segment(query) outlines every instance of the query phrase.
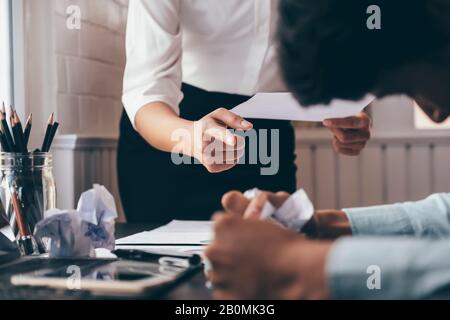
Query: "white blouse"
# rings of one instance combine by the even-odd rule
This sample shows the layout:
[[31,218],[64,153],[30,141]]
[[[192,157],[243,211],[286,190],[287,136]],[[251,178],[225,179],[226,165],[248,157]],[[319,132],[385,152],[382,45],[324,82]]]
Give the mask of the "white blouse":
[[253,95],[258,92],[286,91],[280,76],[276,56],[276,45],[274,40],[278,15],[278,0],[130,0],[126,40],[127,61],[125,70],[123,90],[123,103],[133,125],[137,111],[143,106],[152,102],[164,102],[179,114],[179,104],[183,97],[181,90],[182,82],[210,91],[247,95]]

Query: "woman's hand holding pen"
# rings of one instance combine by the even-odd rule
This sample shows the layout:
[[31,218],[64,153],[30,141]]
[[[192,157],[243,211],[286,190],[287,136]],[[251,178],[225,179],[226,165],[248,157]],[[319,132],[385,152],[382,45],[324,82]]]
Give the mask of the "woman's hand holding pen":
[[194,123],[193,142],[192,148],[193,152],[192,156],[201,162],[209,172],[214,173],[222,172],[230,169],[236,165],[245,153],[245,139],[230,132],[228,129],[233,129],[241,131],[247,131],[253,128],[252,124],[241,117],[224,108],[220,108],[207,115]]

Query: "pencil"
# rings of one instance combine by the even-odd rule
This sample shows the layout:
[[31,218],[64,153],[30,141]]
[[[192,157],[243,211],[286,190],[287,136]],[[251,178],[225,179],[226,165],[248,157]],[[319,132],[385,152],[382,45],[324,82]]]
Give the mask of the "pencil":
[[25,144],[26,147],[28,147],[29,140],[32,126],[32,114],[30,114],[27,120],[24,132]]
[[15,118],[16,125],[18,125],[18,127],[22,133],[23,135],[23,128],[19,117],[16,111],[14,111],[13,116],[14,120]]
[[12,128],[13,133],[15,142],[16,144],[16,151],[22,153],[26,153],[26,150],[24,144],[23,136],[23,132],[20,128],[19,120],[17,115],[15,112],[12,121],[13,121]]
[[20,141],[21,149],[19,150],[23,153],[27,153],[27,146],[26,148],[24,133],[20,118],[19,117],[16,111],[14,111],[14,115],[13,115],[17,133],[18,138]]
[[19,236],[22,238],[30,235],[30,232],[24,220],[21,203],[20,202],[18,195],[16,191],[12,191],[12,204],[15,212],[16,220],[19,232]]
[[55,136],[59,126],[59,124],[58,122],[54,122],[53,126],[52,126],[50,134],[47,145],[45,147],[45,151],[42,152],[49,152]]
[[25,221],[20,200],[16,191],[12,191],[12,204],[15,212],[15,216],[19,232],[19,240],[23,247],[25,254],[29,255],[33,253],[34,250],[30,231],[28,226]]
[[6,139],[4,134],[3,131],[0,130],[0,142],[2,147],[2,151],[5,152],[10,152],[8,147]]
[[45,152],[45,149],[48,142],[48,140],[50,136],[53,125],[54,119],[54,113],[52,113],[49,118],[48,121],[47,127],[42,145],[41,150],[43,152]]
[[0,114],[3,131],[8,146],[9,152],[15,152],[15,147],[13,139],[7,122],[6,117],[6,112],[4,102],[2,106],[1,114]]

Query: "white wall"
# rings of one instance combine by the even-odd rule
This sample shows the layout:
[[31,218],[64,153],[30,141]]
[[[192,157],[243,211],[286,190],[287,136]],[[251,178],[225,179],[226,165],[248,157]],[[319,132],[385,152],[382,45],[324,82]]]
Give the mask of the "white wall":
[[11,67],[10,52],[11,54],[10,39],[9,8],[8,0],[0,0],[0,98],[1,102],[5,101],[7,104],[11,103],[12,98],[11,77]]
[[[57,115],[62,124],[60,134],[79,134],[91,136],[117,136],[119,119],[122,110],[121,99],[123,69],[125,61],[124,39],[127,11],[127,0],[53,0],[54,6],[54,16],[53,27],[56,58],[56,82],[57,98],[56,107]],[[81,10],[81,30],[70,30],[66,27],[67,15],[66,11],[69,5],[78,5]]]
[[[55,159],[54,170],[58,192],[58,208],[73,208],[80,194],[94,183],[104,184],[114,195],[120,208],[114,161],[115,157],[107,157],[111,162],[90,167],[94,163],[90,155],[116,148],[109,143],[105,146],[103,141],[116,141],[120,115],[122,110],[121,103],[122,80],[125,57],[124,43],[128,0],[14,0],[15,32],[15,61],[19,70],[15,70],[17,98],[16,105],[23,120],[29,112],[33,112],[33,134],[30,140],[31,147],[40,147],[48,115],[54,111],[60,124],[59,136],[55,139],[53,150]],[[68,17],[66,10],[71,5],[79,6],[81,10],[81,29],[70,30],[67,26],[66,21]]]

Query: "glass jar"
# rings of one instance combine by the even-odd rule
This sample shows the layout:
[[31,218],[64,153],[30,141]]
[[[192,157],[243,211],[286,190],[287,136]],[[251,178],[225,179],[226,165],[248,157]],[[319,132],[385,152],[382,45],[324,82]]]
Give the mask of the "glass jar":
[[3,204],[11,226],[24,254],[45,253],[45,246],[40,240],[36,240],[33,235],[36,224],[43,219],[45,211],[56,208],[56,188],[52,170],[52,155],[49,153],[43,153],[38,152],[29,154],[7,153],[0,153],[0,198]]

